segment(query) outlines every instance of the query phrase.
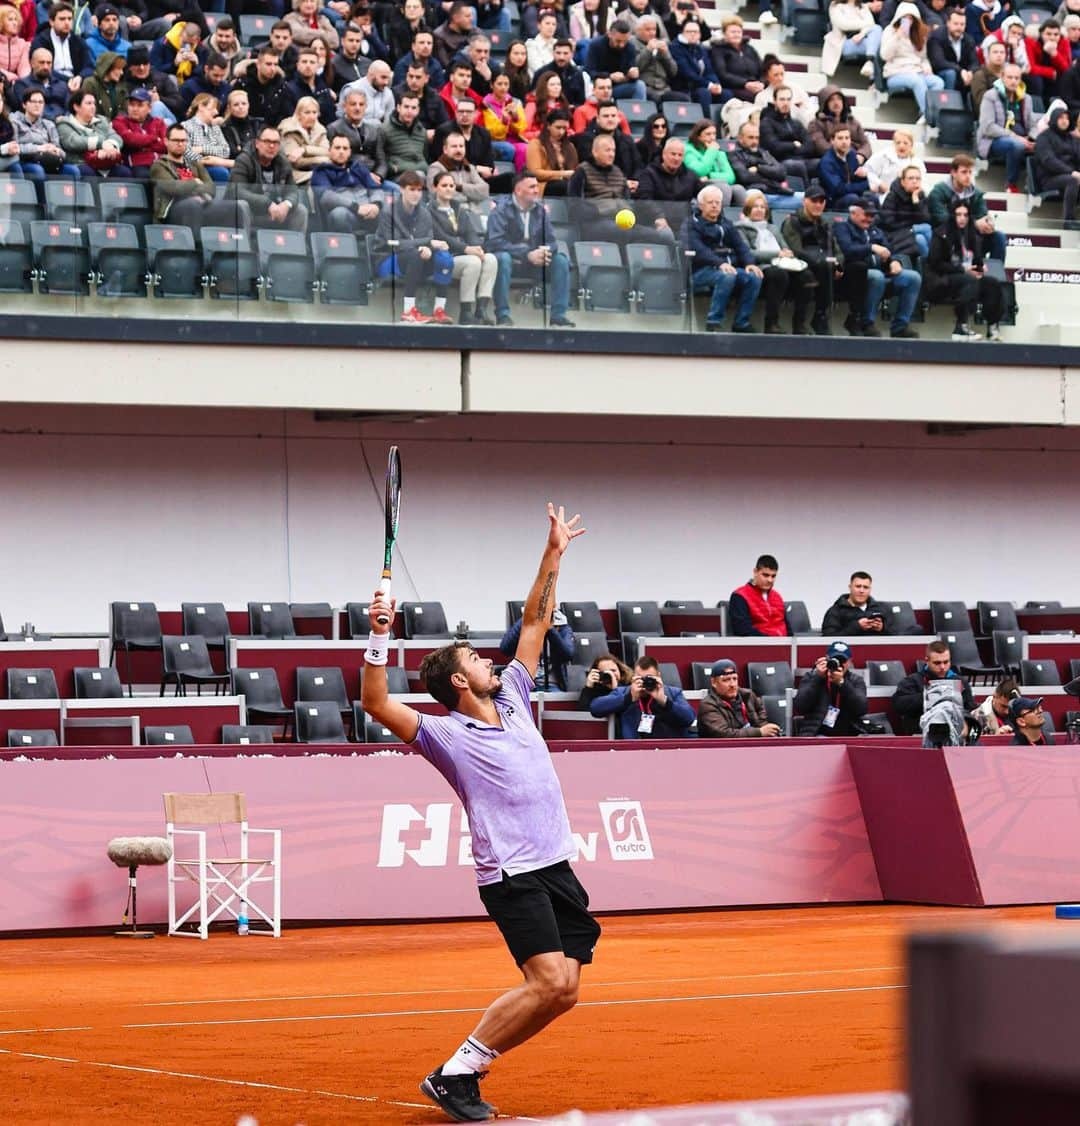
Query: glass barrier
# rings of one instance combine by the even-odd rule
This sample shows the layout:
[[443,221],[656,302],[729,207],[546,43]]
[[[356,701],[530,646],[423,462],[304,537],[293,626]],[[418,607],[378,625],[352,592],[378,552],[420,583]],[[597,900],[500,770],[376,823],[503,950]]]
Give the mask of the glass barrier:
[[467,325],[483,328],[576,328],[601,331],[667,333],[744,332],[954,338],[959,316],[981,337],[995,317],[1005,340],[1016,321],[1018,284],[1045,284],[1049,308],[1080,280],[1076,251],[1080,238],[1067,224],[1014,211],[992,211],[998,233],[986,240],[991,256],[982,275],[949,282],[916,247],[921,231],[901,232],[911,252],[879,271],[848,263],[841,269],[835,249],[848,216],[824,211],[830,246],[824,252],[799,234],[806,213],[801,195],[770,198],[771,212],[738,206],[728,185],[718,184],[702,203],[566,198],[553,183],[542,197],[530,180],[511,194],[453,203],[432,192],[387,190],[375,209],[337,193],[297,187],[278,199],[257,186],[221,184],[194,194],[186,185],[110,177],[76,180],[50,176],[43,183],[0,176],[0,288],[7,313],[362,324]]

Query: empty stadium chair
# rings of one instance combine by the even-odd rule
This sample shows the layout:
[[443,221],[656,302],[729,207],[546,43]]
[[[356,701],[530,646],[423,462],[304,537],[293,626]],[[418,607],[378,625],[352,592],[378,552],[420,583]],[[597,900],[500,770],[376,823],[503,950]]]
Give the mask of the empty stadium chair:
[[206,280],[201,256],[195,246],[194,234],[189,227],[169,224],[149,224],[145,229],[148,268],[155,296],[163,298],[201,298],[205,296],[204,288]]
[[920,634],[922,631],[910,602],[899,601],[888,603],[889,625],[889,632],[894,635],[903,635]]
[[258,298],[258,287],[260,275],[258,257],[252,249],[248,233],[242,229],[206,226],[202,230],[203,265],[207,275],[209,293],[212,297],[228,300],[253,300]]
[[574,242],[574,255],[579,275],[583,308],[590,311],[619,312],[629,312],[630,281],[628,273],[623,263],[619,247],[615,243],[589,240]]
[[206,639],[199,635],[186,636],[166,635],[162,637],[162,678],[159,691],[159,696],[164,696],[166,684],[175,685],[174,695],[186,697],[188,685],[194,685],[199,696],[204,685],[213,685],[215,695],[226,692],[230,674],[217,672],[212,665]]
[[791,719],[791,711],[786,693],[766,695],[762,697],[762,702],[766,715],[767,721],[777,724],[781,729],[782,734],[787,735],[792,734]]
[[265,297],[271,301],[310,303],[314,300],[315,276],[313,259],[309,252],[304,234],[300,231],[259,229],[256,233],[256,241]]
[[112,602],[110,606],[110,626],[113,660],[119,669],[118,650],[124,651],[125,680],[132,695],[131,652],[160,650],[162,634],[156,604],[149,602]]
[[[407,670],[401,666],[388,664],[385,669],[387,684],[387,689],[390,694],[403,694],[424,691],[418,681],[415,685],[409,681]],[[360,676],[360,684],[362,687],[363,677],[363,669]]]
[[320,667],[298,666],[295,675],[295,700],[306,702],[333,702],[343,716],[351,715],[351,706],[342,671],[339,667]]
[[663,627],[658,603],[654,601],[620,601],[616,603],[616,608],[620,633],[631,632],[640,636],[663,636]]
[[805,602],[796,600],[785,603],[785,613],[790,633],[794,635],[799,634],[803,635],[821,633],[812,628],[809,614]]
[[28,180],[0,179],[0,218],[20,222],[27,231],[33,221],[43,218],[43,212],[33,183]]
[[291,612],[287,602],[248,602],[249,629],[251,636],[274,639],[292,639],[297,637]]
[[938,136],[936,141],[942,146],[954,148],[966,148],[970,146],[975,123],[975,119],[964,94],[957,90],[944,89],[929,92],[928,97],[936,102]]
[[644,129],[650,117],[657,112],[655,103],[648,99],[617,99],[617,106],[626,119],[632,134],[636,140],[643,135]]
[[317,700],[305,701],[297,700],[294,706],[296,743],[343,743],[348,742],[341,714],[336,702],[331,700]]
[[822,43],[829,28],[828,16],[822,0],[784,0],[784,9],[786,13],[785,24],[792,28],[792,41],[799,45],[818,46]]
[[563,601],[560,607],[566,616],[569,624],[575,633],[605,633],[606,629],[602,616],[596,602],[571,602]]
[[64,296],[88,296],[90,292],[91,269],[85,229],[67,222],[48,220],[31,223],[31,240],[39,293],[46,293]]
[[238,29],[240,41],[245,46],[255,48],[269,42],[271,28],[276,21],[276,17],[272,15],[254,14],[241,14],[239,18],[239,25]]
[[123,688],[116,668],[96,668],[84,667],[73,669],[74,693],[76,699],[103,699],[122,698]]
[[704,605],[702,601],[689,599],[685,600],[671,599],[663,602],[663,608],[673,610],[704,610]]
[[374,287],[371,263],[366,241],[359,241],[352,233],[316,232],[310,236],[314,267],[321,302],[325,304],[367,305]]
[[[295,627],[299,622],[308,622],[329,623],[327,628],[332,630],[332,622],[335,612],[328,602],[311,602],[307,603],[295,602],[289,604],[289,611]],[[301,635],[305,637],[323,638],[324,634],[315,633],[305,628]]]
[[902,661],[896,660],[875,660],[866,661],[868,686],[872,687],[881,686],[897,686],[907,674]]
[[91,222],[88,226],[90,262],[98,297],[147,297],[146,254],[139,244],[138,232],[132,224],[123,223]]
[[589,670],[586,666],[577,664],[569,664],[566,671],[567,691],[571,693],[579,694],[585,686],[587,676]]
[[148,726],[143,729],[143,740],[145,745],[154,746],[195,745],[195,740],[190,725],[172,725],[170,726]]
[[97,206],[90,180],[77,180],[64,178],[46,179],[44,184],[45,218],[63,223],[79,225],[87,223],[97,215]]
[[1023,687],[1049,687],[1061,685],[1060,675],[1056,662],[1047,660],[1039,660],[1025,659],[1020,661],[1020,682]]
[[974,633],[969,629],[948,633],[943,633],[939,636],[949,647],[952,665],[959,675],[970,678],[973,683],[977,681],[987,684],[1004,675],[1005,669],[1000,665],[984,665],[978,647]]
[[794,688],[794,678],[790,663],[786,661],[774,662],[748,662],[747,667],[748,684],[752,691],[759,696],[772,695],[781,695],[789,688]]
[[98,182],[97,187],[100,216],[103,221],[129,224],[136,228],[141,245],[145,246],[145,229],[152,221],[152,211],[146,185],[134,179],[124,180],[105,179]]
[[224,605],[220,602],[215,603],[183,602],[181,608],[184,635],[203,637],[209,650],[225,650],[226,641],[232,632]]
[[574,640],[574,663],[587,666],[591,666],[593,660],[608,651],[608,645],[605,633],[584,632],[580,633],[575,631]]
[[984,636],[989,636],[995,631],[1016,631],[1020,630],[1015,608],[1011,602],[1001,602],[979,601],[976,608],[979,633]]
[[400,608],[403,618],[405,639],[419,638],[449,639],[453,636],[448,627],[444,610],[441,602],[434,601],[430,602],[402,602]]
[[688,137],[695,124],[703,117],[702,107],[696,102],[677,102],[667,101],[662,103],[661,109],[670,124],[670,131],[672,136],[681,137]]
[[933,631],[940,633],[949,632],[963,632],[972,630],[970,617],[965,603],[961,601],[930,601],[930,608]]
[[674,248],[665,244],[628,243],[626,247],[626,252],[631,293],[638,312],[647,314],[674,315],[683,313],[686,299],[686,275],[676,257]]
[[1039,601],[1038,600],[1025,602],[1024,610],[1040,610],[1061,609],[1062,605],[1060,601]]
[[1076,658],[1070,659],[1068,669],[1069,675],[1068,680],[1074,680],[1080,677],[1080,659]]
[[268,744],[274,743],[274,727],[266,725],[234,725],[228,724],[222,726],[221,743],[229,745]]
[[711,669],[714,662],[710,661],[694,661],[691,666],[692,686],[693,690],[706,690],[710,688],[711,674]]
[[509,600],[506,602],[507,622],[508,628],[521,618],[523,617],[524,609],[524,602],[519,600]]
[[661,681],[665,684],[675,687],[682,687],[682,680],[677,665],[673,662],[662,661],[658,662]]
[[50,729],[9,729],[7,735],[7,744],[8,748],[31,747],[45,747],[58,746],[58,740],[56,732]]
[[353,718],[354,729],[357,741],[379,744],[401,744],[402,740],[395,735],[391,730],[364,713],[360,701],[356,701],[354,705]]
[[32,248],[22,223],[16,220],[2,219],[0,223],[0,293],[33,293],[33,257]]
[[283,725],[283,735],[287,735],[293,721],[293,711],[284,705],[276,672],[274,668],[238,668],[231,671],[232,694],[245,697],[247,716],[256,722],[263,721]]
[[1005,669],[1009,675],[1015,676],[1018,674],[1023,651],[1023,644],[1027,636],[1025,632],[1014,629],[994,629],[991,634],[993,645],[994,661]]

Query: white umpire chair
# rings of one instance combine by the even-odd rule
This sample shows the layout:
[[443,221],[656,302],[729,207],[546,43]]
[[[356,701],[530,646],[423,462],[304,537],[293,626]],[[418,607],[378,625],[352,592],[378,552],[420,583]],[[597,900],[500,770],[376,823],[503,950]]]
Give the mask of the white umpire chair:
[[[244,793],[198,794],[168,793],[163,795],[166,815],[166,836],[173,849],[168,865],[169,934],[207,939],[209,925],[220,919],[238,919],[241,914],[248,915],[250,935],[281,937],[281,829],[250,828],[247,821],[246,799]],[[207,838],[208,828],[227,850],[237,844],[234,854],[208,855]],[[193,883],[196,899],[185,908],[178,908],[178,888]],[[254,835],[267,846],[252,852],[249,844]]]

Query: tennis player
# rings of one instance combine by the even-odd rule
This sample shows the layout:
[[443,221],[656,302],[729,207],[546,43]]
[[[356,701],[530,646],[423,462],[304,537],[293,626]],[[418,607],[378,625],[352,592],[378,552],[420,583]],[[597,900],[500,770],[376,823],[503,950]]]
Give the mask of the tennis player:
[[523,983],[496,999],[458,1050],[423,1080],[419,1088],[455,1122],[483,1121],[495,1117],[495,1108],[481,1098],[479,1083],[497,1057],[527,1040],[576,1003],[582,965],[590,963],[601,929],[588,910],[588,896],[568,864],[575,851],[562,791],[547,748],[532,719],[529,696],[545,636],[556,604],[556,583],[563,554],[572,540],[584,533],[577,514],[569,520],[548,503],[549,533],[539,572],[526,601],[516,656],[499,677],[467,642],[456,642],[426,656],[418,671],[427,691],[448,709],[450,716],[423,715],[388,695],[385,671],[389,625],[377,625],[381,613],[393,622],[394,601],[377,592],[369,608],[371,624],[362,689],[362,708],[425,756],[454,788],[467,813],[481,901],[501,932],[524,977]]

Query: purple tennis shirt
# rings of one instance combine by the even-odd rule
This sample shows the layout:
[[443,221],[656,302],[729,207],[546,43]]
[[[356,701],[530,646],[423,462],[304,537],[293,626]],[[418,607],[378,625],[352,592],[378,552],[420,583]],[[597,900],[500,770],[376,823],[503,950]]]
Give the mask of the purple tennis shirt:
[[453,710],[447,717],[422,714],[414,746],[440,771],[462,801],[469,821],[478,884],[498,883],[504,871],[511,875],[534,871],[573,857],[575,850],[561,788],[546,745],[532,719],[529,696],[534,680],[516,658],[502,673],[500,690],[493,700],[502,726],[489,726]]

